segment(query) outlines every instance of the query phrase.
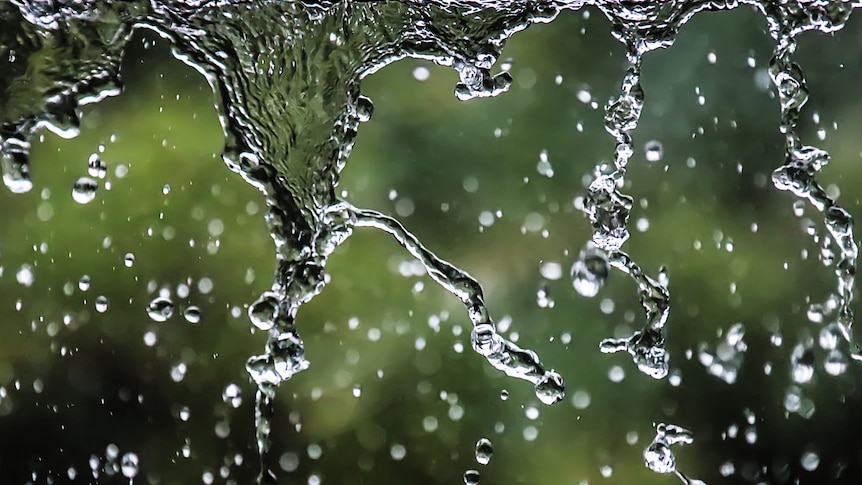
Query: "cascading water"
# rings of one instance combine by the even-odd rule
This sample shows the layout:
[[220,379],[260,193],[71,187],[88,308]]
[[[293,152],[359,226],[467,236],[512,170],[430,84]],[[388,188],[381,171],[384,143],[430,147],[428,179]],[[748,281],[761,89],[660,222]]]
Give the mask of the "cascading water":
[[[266,334],[265,351],[247,360],[247,370],[256,385],[255,412],[256,443],[261,465],[257,483],[277,483],[277,475],[270,470],[274,405],[278,386],[309,366],[302,337],[301,308],[325,288],[327,259],[360,227],[375,228],[394,237],[433,280],[463,303],[471,325],[470,346],[500,372],[533,384],[537,400],[550,405],[564,399],[563,377],[543,365],[536,353],[504,337],[487,306],[478,280],[433,253],[397,219],[374,210],[358,208],[335,192],[362,123],[372,118],[373,102],[361,94],[359,81],[402,58],[417,58],[455,69],[460,77],[454,89],[458,100],[498,96],[514,82],[508,70],[491,74],[509,37],[531,25],[551,22],[563,11],[595,7],[611,21],[613,34],[624,46],[628,65],[619,92],[605,107],[604,126],[613,139],[612,165],[600,162],[579,206],[592,224],[593,234],[572,267],[572,281],[579,295],[596,297],[613,267],[634,280],[647,323],[629,336],[602,340],[601,353],[628,351],[640,371],[658,380],[670,374],[665,329],[670,313],[669,274],[662,268],[653,278],[621,248],[629,238],[628,223],[635,199],[621,191],[628,187],[627,170],[636,150],[632,136],[649,101],[640,77],[649,52],[672,46],[680,29],[700,12],[752,6],[766,16],[776,49],[767,69],[781,103],[780,131],[786,138],[786,160],[771,176],[775,186],[809,202],[822,214],[826,231],[821,236],[824,264],[834,265],[839,287],[826,303],[812,305],[812,311],[838,315],[822,337],[832,342],[827,362],[846,369],[848,356],[859,360],[859,350],[852,337],[854,280],[857,252],[852,217],[815,178],[830,157],[824,149],[804,145],[796,131],[801,109],[810,96],[800,68],[793,59],[797,36],[806,31],[837,32],[860,2],[795,1],[791,2],[724,1],[614,2],[561,1],[297,2],[245,1],[206,2],[139,1],[129,2],[69,1],[50,2],[16,0],[0,5],[0,59],[0,133],[3,179],[10,191],[24,194],[34,189],[29,162],[31,138],[42,126],[65,138],[78,134],[80,107],[120,93],[119,69],[126,42],[137,29],[151,29],[169,40],[175,56],[202,73],[212,87],[225,140],[223,158],[228,167],[265,195],[266,223],[276,247],[277,265],[273,286],[248,307],[248,315],[255,328]],[[659,473],[675,473],[685,483],[703,483],[679,472],[670,445],[692,443],[692,434],[674,424],[657,424],[656,436],[643,455],[647,467]],[[78,178],[73,189],[74,201],[84,204],[94,200],[105,171],[96,153],[89,161],[89,177]],[[717,375],[726,377],[745,332],[729,332],[718,362],[703,362]],[[162,295],[148,303],[147,312],[155,322],[171,318],[174,306]],[[476,446],[476,462],[486,465],[494,448],[485,437]],[[134,478],[139,461],[133,453],[120,459],[123,476]],[[793,370],[809,364],[803,347],[793,359]],[[472,469],[463,475],[466,483],[478,483],[480,473]],[[191,306],[184,313],[189,323],[200,317]],[[225,390],[226,402],[239,395]],[[549,163],[540,173],[554,175]]]

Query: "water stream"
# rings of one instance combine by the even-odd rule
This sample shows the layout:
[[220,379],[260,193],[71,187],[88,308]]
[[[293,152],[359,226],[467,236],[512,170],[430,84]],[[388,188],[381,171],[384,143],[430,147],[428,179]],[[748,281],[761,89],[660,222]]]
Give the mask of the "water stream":
[[[228,168],[260,191],[266,200],[266,222],[276,247],[277,267],[271,288],[249,307],[250,322],[267,336],[263,353],[248,358],[247,371],[256,384],[255,427],[261,467],[258,483],[277,483],[270,452],[275,389],[309,366],[302,337],[302,306],[324,290],[328,257],[355,231],[370,227],[388,234],[422,265],[431,279],[462,302],[471,325],[471,348],[504,374],[531,383],[540,402],[551,404],[564,399],[564,380],[534,353],[499,334],[478,280],[432,252],[395,217],[355,206],[337,195],[338,182],[363,123],[373,117],[373,101],[362,95],[361,80],[400,59],[411,56],[455,69],[460,77],[453,94],[460,100],[501,95],[512,83],[511,74],[496,67],[507,39],[534,24],[552,22],[561,11],[597,7],[612,23],[612,35],[624,44],[628,65],[618,95],[605,106],[605,129],[613,140],[612,163],[597,166],[581,207],[594,231],[571,270],[574,287],[585,298],[597,295],[613,269],[633,280],[646,319],[642,329],[627,337],[606,339],[598,345],[601,353],[628,352],[641,372],[657,380],[668,377],[670,356],[664,343],[674,335],[666,326],[670,310],[669,275],[662,269],[652,277],[625,250],[634,198],[625,194],[627,168],[636,150],[631,140],[649,96],[641,86],[641,71],[651,51],[671,46],[680,28],[701,11],[753,7],[766,17],[776,47],[768,70],[781,104],[780,132],[786,137],[786,157],[771,176],[775,187],[808,202],[823,216],[823,262],[834,269],[837,284],[831,309],[836,315],[835,337],[844,341],[828,357],[837,362],[862,358],[852,334],[854,280],[858,253],[852,217],[818,182],[817,173],[829,160],[829,153],[801,140],[796,125],[809,94],[801,69],[793,60],[797,36],[805,31],[836,32],[862,2],[694,0],[613,2],[573,0],[543,1],[273,1],[253,0],[197,1],[139,0],[127,2],[14,0],[0,4],[0,148],[4,184],[14,194],[31,191],[42,167],[28,164],[31,137],[42,127],[66,138],[77,135],[79,108],[122,92],[119,70],[125,43],[136,29],[151,29],[170,41],[175,56],[201,73],[211,85],[225,140],[223,159]],[[683,483],[702,483],[679,472],[670,445],[692,443],[692,435],[676,425],[658,424],[656,437],[643,454],[647,467],[659,473],[675,473]],[[91,160],[93,178],[81,178],[74,188],[75,200],[84,204],[97,195],[99,160]],[[149,310],[152,318],[169,317],[169,307],[154,301]],[[468,483],[479,482],[478,472],[464,476]],[[489,443],[476,446],[490,459]],[[124,467],[136,468],[137,458],[127,458]]]

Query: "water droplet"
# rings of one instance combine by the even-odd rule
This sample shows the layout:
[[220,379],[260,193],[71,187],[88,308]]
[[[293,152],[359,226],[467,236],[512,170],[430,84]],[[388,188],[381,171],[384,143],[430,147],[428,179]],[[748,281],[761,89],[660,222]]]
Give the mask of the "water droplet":
[[477,441],[475,449],[475,458],[477,462],[482,465],[486,465],[489,463],[494,451],[491,441],[486,438],[482,438]]
[[109,302],[106,296],[98,296],[95,301],[95,307],[96,311],[100,313],[104,313],[107,311]]
[[198,324],[201,319],[201,312],[199,307],[193,305],[186,308],[183,313],[183,316],[188,323],[194,324]]
[[124,265],[129,268],[133,266],[135,261],[135,257],[133,253],[126,253],[124,257]]
[[603,285],[609,273],[609,266],[605,253],[592,245],[589,245],[579,253],[579,257],[572,267],[571,272],[573,285],[576,291],[583,296],[588,297],[592,297],[596,296]]
[[122,474],[126,477],[131,479],[135,477],[138,473],[139,469],[139,461],[138,457],[135,453],[129,452],[122,456],[120,465]]
[[222,397],[223,401],[233,408],[238,408],[242,403],[241,388],[237,384],[231,383],[225,387],[222,393]]
[[160,323],[167,321],[173,315],[174,307],[173,302],[169,299],[165,297],[157,297],[150,302],[147,308],[147,315],[154,321]]
[[480,473],[476,470],[471,469],[465,472],[463,477],[465,485],[478,485],[481,477]]
[[652,163],[657,162],[662,160],[663,156],[663,146],[660,141],[652,140],[645,143],[645,156],[647,161]]
[[91,178],[87,177],[80,177],[75,183],[72,189],[72,196],[75,201],[80,204],[87,204],[91,202],[95,199],[96,193],[98,186],[97,182]]
[[87,291],[90,287],[91,283],[91,279],[89,275],[84,275],[79,279],[78,286],[81,291]]
[[671,473],[676,470],[676,463],[675,458],[668,445],[663,442],[653,442],[644,452],[644,462],[648,468],[655,472],[664,474]]
[[92,177],[100,179],[104,179],[106,175],[107,171],[107,165],[103,162],[101,158],[96,152],[90,155],[88,162],[88,174]]
[[819,466],[820,462],[820,457],[816,452],[812,451],[805,451],[801,456],[800,463],[804,469],[808,471],[812,471],[816,470]]

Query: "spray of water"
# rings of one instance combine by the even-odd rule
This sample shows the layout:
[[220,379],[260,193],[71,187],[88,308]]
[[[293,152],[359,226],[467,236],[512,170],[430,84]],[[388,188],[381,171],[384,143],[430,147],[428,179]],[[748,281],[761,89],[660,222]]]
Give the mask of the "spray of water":
[[[828,196],[815,175],[829,161],[827,152],[804,144],[796,134],[796,120],[809,95],[800,68],[792,60],[797,35],[805,31],[835,32],[861,2],[696,0],[615,2],[602,0],[523,1],[444,0],[387,2],[330,0],[282,2],[247,0],[204,1],[138,0],[120,3],[90,0],[16,0],[0,3],[0,157],[5,186],[18,194],[33,188],[28,161],[30,136],[41,126],[68,138],[78,133],[78,107],[121,92],[119,65],[125,42],[136,28],[152,29],[172,41],[175,55],[202,73],[211,84],[225,137],[224,163],[264,194],[268,208],[266,220],[275,244],[278,264],[273,284],[249,309],[250,320],[267,335],[264,352],[249,359],[246,368],[258,387],[255,421],[262,468],[259,483],[276,482],[267,466],[275,388],[309,365],[296,322],[300,307],[324,289],[326,260],[358,227],[370,227],[388,233],[425,266],[430,277],[462,302],[473,325],[472,348],[503,373],[532,383],[541,402],[550,404],[564,397],[561,375],[545,368],[535,353],[517,346],[497,333],[478,281],[430,251],[394,217],[356,207],[336,196],[335,187],[353,146],[360,123],[371,119],[374,105],[360,93],[360,80],[398,59],[412,56],[454,68],[461,77],[454,90],[458,100],[499,95],[507,90],[512,80],[508,72],[491,73],[507,38],[532,24],[552,21],[561,10],[595,5],[613,22],[612,34],[624,44],[629,64],[618,96],[606,105],[605,128],[615,141],[612,165],[598,166],[582,207],[593,227],[593,236],[572,269],[573,285],[584,296],[596,295],[612,267],[634,280],[647,319],[643,328],[627,338],[602,341],[601,352],[627,351],[642,372],[659,380],[668,374],[665,327],[670,309],[667,274],[651,277],[621,248],[626,241],[633,198],[621,192],[633,150],[631,134],[636,128],[646,99],[639,78],[646,53],[672,44],[679,28],[701,10],[731,9],[749,3],[765,15],[777,46],[768,70],[781,101],[782,119],[779,129],[786,135],[786,161],[772,174],[775,186],[808,201],[823,214],[828,244],[822,260],[836,267],[836,330],[850,345],[853,358],[861,355],[852,338],[852,296],[857,254],[851,215]],[[649,468],[664,473],[675,472],[685,483],[698,483],[677,472],[669,445],[692,441],[687,431],[660,424],[657,437],[644,455]],[[83,204],[97,196],[97,180],[79,180],[72,193]],[[168,305],[154,302],[150,311],[160,317],[172,311]]]

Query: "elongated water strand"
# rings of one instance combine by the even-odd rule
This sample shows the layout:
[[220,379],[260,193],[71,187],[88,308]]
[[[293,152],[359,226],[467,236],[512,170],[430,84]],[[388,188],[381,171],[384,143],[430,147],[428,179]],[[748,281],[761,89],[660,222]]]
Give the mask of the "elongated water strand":
[[[605,353],[627,351],[642,372],[656,379],[663,379],[668,373],[668,356],[666,351],[664,329],[670,307],[668,290],[665,285],[645,275],[640,268],[621,248],[629,237],[628,224],[633,198],[620,192],[619,188],[624,185],[628,163],[633,154],[631,132],[637,127],[644,101],[644,94],[640,82],[640,68],[643,54],[648,50],[665,44],[647,43],[631,26],[618,22],[615,27],[618,38],[626,44],[629,67],[623,79],[620,96],[606,105],[605,128],[614,138],[616,145],[614,153],[614,170],[600,164],[596,169],[596,177],[589,186],[584,209],[593,226],[592,242],[597,248],[588,247],[583,250],[573,268],[573,281],[577,290],[585,296],[594,296],[607,276],[607,264],[630,276],[637,285],[640,302],[646,313],[646,327],[627,338],[603,340],[599,349]],[[608,252],[605,263],[598,250]]]
[[533,350],[521,348],[499,335],[485,305],[483,293],[480,285],[473,277],[440,258],[423,246],[419,240],[395,219],[375,211],[363,209],[354,209],[356,216],[356,225],[376,228],[390,234],[425,267],[429,276],[449,292],[461,300],[473,325],[471,341],[474,350],[486,358],[491,365],[512,377],[529,381],[534,385],[536,395],[544,404],[552,404],[564,398],[564,385],[561,376],[553,370],[546,370]]
[[796,36],[805,31],[816,30],[826,33],[835,32],[843,27],[857,2],[814,2],[809,4],[791,5],[769,4],[765,10],[770,24],[770,31],[777,43],[769,67],[769,74],[778,94],[781,105],[781,124],[779,128],[785,139],[785,163],[774,171],[772,177],[773,183],[777,189],[790,192],[802,200],[806,200],[823,215],[828,241],[838,250],[838,259],[833,262],[831,257],[821,258],[826,266],[834,264],[837,281],[837,306],[835,320],[840,336],[849,344],[851,356],[855,359],[860,359],[860,347],[852,337],[853,313],[853,292],[857,265],[858,249],[854,233],[854,220],[850,213],[829,196],[815,176],[829,161],[830,156],[825,150],[803,144],[796,132],[800,112],[809,99],[809,93],[801,67],[792,60],[796,47]]
[[645,312],[647,321],[643,329],[635,332],[631,337],[616,339],[607,339],[601,342],[600,348],[603,353],[613,353],[621,351],[625,351],[631,354],[635,363],[643,373],[657,379],[664,378],[668,373],[668,357],[665,345],[664,328],[670,311],[669,293],[664,285],[644,274],[640,267],[625,253],[616,250],[608,255],[608,261],[610,266],[631,277],[637,283],[639,300]]

